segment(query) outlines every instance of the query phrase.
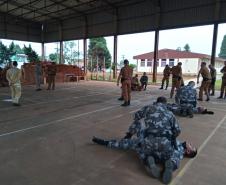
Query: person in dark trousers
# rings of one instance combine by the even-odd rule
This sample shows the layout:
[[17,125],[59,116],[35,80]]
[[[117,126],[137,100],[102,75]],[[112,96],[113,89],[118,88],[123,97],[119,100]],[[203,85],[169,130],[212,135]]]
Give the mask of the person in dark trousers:
[[224,66],[221,70],[220,72],[223,74],[222,79],[221,89],[220,96],[217,98],[219,99],[223,98],[223,95],[225,99],[226,98],[226,94],[225,90],[226,86],[226,61],[224,61]]
[[216,69],[214,68],[215,67],[210,64],[208,67],[209,67],[211,76],[211,82],[209,88],[209,94],[210,96],[214,96],[215,94],[215,89],[216,75]]
[[124,61],[124,66],[121,70],[117,80],[117,86],[119,86],[119,82],[121,79],[122,87],[122,91],[124,102],[121,106],[128,106],[130,105],[131,95],[131,82],[133,71],[133,69],[129,66],[129,62],[126,58]]
[[146,72],[144,72],[142,77],[140,79],[141,86],[143,90],[147,90],[146,89],[148,82],[148,75],[147,77]]
[[48,66],[47,70],[48,80],[48,86],[47,90],[51,90],[50,89],[54,90],[55,88],[55,78],[57,70],[55,62],[52,62],[52,64]]
[[163,89],[164,88],[164,84],[166,80],[166,85],[165,90],[167,90],[169,82],[169,80],[171,72],[171,67],[170,69],[169,65],[166,65],[164,69],[163,74],[162,84],[160,89]]

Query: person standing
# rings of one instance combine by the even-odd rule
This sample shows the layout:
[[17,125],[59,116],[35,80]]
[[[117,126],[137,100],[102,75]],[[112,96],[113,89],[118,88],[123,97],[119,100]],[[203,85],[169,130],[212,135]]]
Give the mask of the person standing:
[[172,86],[170,94],[170,98],[172,98],[173,97],[175,88],[178,90],[179,89],[181,85],[182,75],[182,67],[181,69],[182,64],[180,61],[177,65],[177,66],[172,67],[172,71],[171,69],[172,75]]
[[[209,92],[210,96],[214,96],[215,94],[215,89],[216,75],[216,69],[214,68],[215,67],[210,64],[209,66],[211,77],[211,81],[208,92]],[[212,91],[211,93],[210,95],[210,91]]]
[[14,60],[11,68],[7,70],[6,77],[8,81],[11,91],[12,102],[14,106],[20,106],[19,101],[19,100],[21,96],[21,81],[20,83],[21,75],[21,70],[17,68],[18,63],[15,61]]
[[[222,74],[223,72],[222,80],[221,89],[220,96],[217,98],[219,99],[223,98],[224,93],[226,85],[226,61],[224,61],[224,66],[220,71]],[[226,97],[225,95],[224,99]]]
[[55,88],[55,78],[57,70],[55,62],[52,62],[52,64],[48,66],[47,70],[48,80],[48,86],[47,90],[51,90],[50,89],[54,90]]
[[208,93],[209,86],[211,82],[211,75],[207,67],[206,66],[206,62],[202,62],[201,65],[201,67],[198,74],[197,79],[197,85],[199,82],[199,78],[200,74],[201,74],[203,78],[200,88],[199,92],[199,96],[198,100],[201,101],[203,101],[203,91],[204,91],[207,97],[206,101],[209,101],[209,91]]
[[146,89],[148,82],[148,75],[147,77],[146,72],[144,72],[142,78],[141,76],[140,81],[142,89],[146,90]]
[[42,67],[40,62],[38,62],[40,61],[36,62],[35,68],[35,72],[36,84],[36,91],[38,91],[42,90],[41,87],[42,73]]
[[164,83],[166,80],[166,86],[165,90],[167,90],[169,82],[170,72],[171,74],[171,67],[170,69],[169,65],[166,65],[164,69],[163,74],[162,84],[160,89],[163,89]]
[[122,91],[124,102],[121,106],[126,106],[130,105],[131,95],[131,81],[133,73],[133,69],[129,66],[129,62],[126,58],[124,61],[124,66],[121,70],[117,80],[117,86],[119,86],[119,82],[121,79],[122,87]]

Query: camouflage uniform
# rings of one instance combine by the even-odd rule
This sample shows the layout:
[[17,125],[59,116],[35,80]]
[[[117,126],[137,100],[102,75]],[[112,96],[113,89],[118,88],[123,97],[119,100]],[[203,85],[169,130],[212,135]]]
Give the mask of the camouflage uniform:
[[[226,64],[220,71],[222,73],[223,73],[222,80],[221,89],[220,96],[222,99],[224,95],[226,98],[226,94],[225,90],[226,86]],[[225,92],[225,94],[223,93]]]
[[210,95],[210,91],[212,91],[211,95],[214,95],[215,93],[215,89],[216,75],[216,69],[213,67],[210,68],[211,79],[211,83],[209,87],[209,91],[208,89]]
[[161,89],[163,89],[164,83],[166,80],[166,88],[165,89],[169,88],[168,87],[170,74],[171,72],[171,68],[168,66],[167,65],[164,69],[163,73],[163,77],[162,82]]
[[119,76],[121,76],[122,88],[122,92],[124,100],[127,102],[131,100],[131,82],[133,71],[133,69],[128,65],[127,65],[123,67],[120,72]]
[[178,66],[174,66],[171,71],[172,73],[172,86],[170,94],[170,98],[171,98],[173,97],[175,88],[178,90],[180,88],[181,84],[182,74],[182,70],[181,66],[177,65]]
[[55,63],[52,63],[52,64],[48,66],[47,70],[48,80],[48,88],[46,89],[50,90],[52,88],[53,91],[55,88],[55,77],[57,72],[57,68]]
[[198,78],[200,74],[201,74],[203,78],[200,88],[199,95],[199,99],[202,100],[203,98],[203,91],[204,91],[207,97],[208,100],[209,98],[209,94],[208,90],[211,83],[211,75],[207,67],[206,66],[202,66],[204,67],[201,67],[199,71],[198,76]]
[[196,101],[197,97],[196,99],[197,94],[196,89],[195,90],[192,86],[188,85],[185,85],[187,86],[184,86],[177,90],[177,92],[175,96],[175,100],[177,104],[190,104],[194,106],[192,107],[196,107]]
[[129,128],[129,133],[136,136],[130,139],[122,139],[119,141],[113,140],[109,140],[108,147],[112,148],[127,149],[131,149],[136,151],[141,159],[144,160],[149,156],[153,156],[157,162],[163,162],[169,159],[171,159],[174,164],[174,168],[176,169],[179,167],[179,163],[183,156],[184,150],[180,147],[180,142],[176,141],[176,137],[180,134],[180,128],[177,120],[172,112],[168,111],[166,105],[160,103],[156,103],[156,104],[144,107],[140,110],[135,113],[134,117],[134,121]]

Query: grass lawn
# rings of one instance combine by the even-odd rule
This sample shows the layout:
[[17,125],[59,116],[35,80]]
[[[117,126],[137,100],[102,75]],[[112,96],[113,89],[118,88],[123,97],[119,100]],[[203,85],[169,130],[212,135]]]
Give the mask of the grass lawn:
[[221,86],[221,84],[222,80],[216,80],[215,87],[216,90],[220,90]]

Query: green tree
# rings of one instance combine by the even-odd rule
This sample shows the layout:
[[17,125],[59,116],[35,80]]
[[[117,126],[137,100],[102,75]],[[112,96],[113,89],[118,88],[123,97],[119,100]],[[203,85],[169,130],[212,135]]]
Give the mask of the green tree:
[[24,54],[24,52],[22,48],[19,48],[21,47],[17,44],[14,45],[14,50],[16,54]]
[[111,56],[109,51],[107,47],[106,39],[104,37],[100,37],[98,38],[94,38],[90,39],[88,52],[89,60],[90,61],[92,61],[92,67],[90,66],[91,64],[91,62],[89,62],[89,69],[93,70],[93,68],[96,68],[97,62],[98,60],[98,64],[100,71],[103,67],[108,68],[111,66]]
[[53,53],[49,54],[49,59],[52,61],[57,63],[58,59],[58,54],[56,53]]
[[30,44],[29,43],[29,47],[26,47],[24,44],[23,52],[24,50],[24,54],[26,54],[28,58],[28,61],[31,62],[35,62],[39,61],[39,59],[38,55],[32,48]]
[[135,69],[137,66],[134,64],[129,64],[129,66],[133,69]]
[[8,46],[10,47],[5,46],[0,40],[0,63],[2,64],[6,64],[7,62],[11,62],[11,57],[17,53],[15,52],[14,49],[15,46],[13,42]]
[[181,51],[181,47],[177,47],[176,51],[177,49],[177,51]]
[[220,52],[218,56],[222,58],[226,59],[226,36],[225,34],[221,44]]
[[78,55],[79,51],[76,51],[76,45],[75,41],[67,41],[65,42],[64,43],[64,47],[63,45],[64,51],[64,58],[65,62],[69,63],[70,64],[75,64],[75,61],[78,60]]
[[190,52],[191,51],[190,48],[189,44],[186,44],[184,47],[184,51]]

